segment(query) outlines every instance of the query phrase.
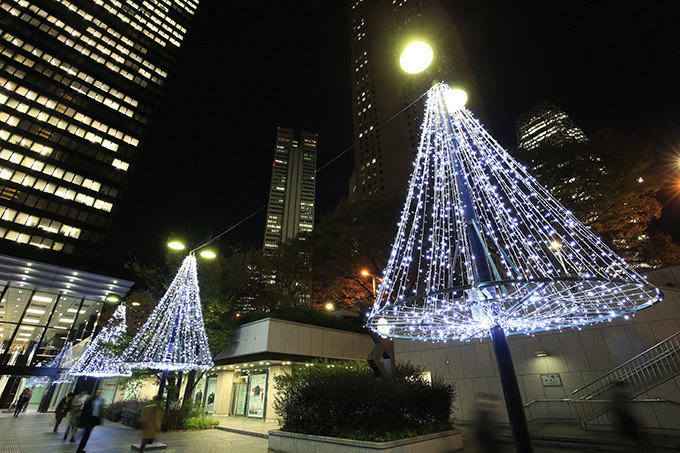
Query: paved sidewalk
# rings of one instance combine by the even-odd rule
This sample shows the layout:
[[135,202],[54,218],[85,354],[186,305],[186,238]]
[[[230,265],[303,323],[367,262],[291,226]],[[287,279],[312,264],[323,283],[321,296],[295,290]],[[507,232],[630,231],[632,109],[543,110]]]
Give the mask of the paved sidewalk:
[[[63,421],[59,433],[52,432],[55,419],[53,413],[43,413],[27,412],[15,418],[10,414],[4,413],[0,414],[0,453],[48,453],[75,452],[78,443],[72,443],[62,440],[66,427]],[[158,441],[168,444],[168,453],[215,453],[225,451],[263,453],[267,452],[267,439],[213,429],[209,430],[163,433],[159,434]],[[129,452],[131,444],[140,442],[140,432],[129,427],[116,423],[105,421],[103,425],[94,428],[86,449],[87,453],[114,453]],[[78,442],[81,436],[77,436]]]
[[[195,431],[161,433],[158,440],[169,445],[168,453],[216,453],[224,451],[236,451],[240,453],[267,453],[267,434],[269,430],[278,429],[278,423],[237,417],[216,417],[220,422],[218,429]],[[62,437],[66,427],[63,423],[59,433],[53,433],[54,413],[27,412],[16,418],[7,413],[0,414],[0,453],[39,453],[74,452],[78,443],[63,442]],[[535,453],[599,452],[638,452],[616,434],[581,430],[577,425],[531,424],[530,429]],[[120,424],[106,421],[94,429],[86,450],[90,453],[112,453],[129,452],[131,443],[140,443],[140,432]],[[651,436],[647,441],[648,451],[661,452],[680,451],[680,436]],[[463,453],[480,452],[471,426],[462,425],[464,445]],[[506,437],[504,443],[493,453],[514,452],[512,439]]]

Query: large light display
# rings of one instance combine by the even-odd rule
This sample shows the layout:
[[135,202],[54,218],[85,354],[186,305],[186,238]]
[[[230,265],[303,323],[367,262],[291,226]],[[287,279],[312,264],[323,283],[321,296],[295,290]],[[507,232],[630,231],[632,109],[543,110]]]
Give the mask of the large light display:
[[73,376],[109,377],[124,376],[131,376],[131,370],[128,364],[124,363],[116,353],[114,347],[119,342],[123,339],[127,329],[126,320],[126,306],[120,305],[102,329],[100,333],[95,337],[87,348],[71,368],[68,372]]
[[389,337],[429,340],[471,339],[489,336],[491,327],[501,326],[507,334],[527,333],[575,326],[627,316],[660,300],[663,295],[631,268],[564,207],[494,140],[466,108],[449,111],[444,104],[448,87],[437,82],[428,94],[419,148],[392,251],[369,318],[369,327]]
[[133,368],[172,371],[182,371],[211,368],[213,364],[206,334],[201,308],[195,256],[191,254],[186,257],[167,291],[145,323],[140,329],[124,352],[122,359]]

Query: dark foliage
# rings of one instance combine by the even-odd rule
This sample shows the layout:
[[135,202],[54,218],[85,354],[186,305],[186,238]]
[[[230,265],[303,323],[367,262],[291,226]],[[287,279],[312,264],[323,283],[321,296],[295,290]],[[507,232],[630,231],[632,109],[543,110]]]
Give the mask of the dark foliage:
[[115,422],[119,422],[125,425],[138,429],[140,426],[140,421],[141,413],[147,402],[136,400],[129,400],[127,401],[121,401],[110,404],[107,409],[105,415],[106,419]]
[[421,371],[417,366],[399,364],[391,378],[377,378],[365,364],[338,364],[318,363],[312,366],[295,369],[289,374],[277,375],[275,385],[279,393],[274,406],[281,419],[281,430],[298,433],[374,441],[384,441],[413,436],[450,429],[451,406],[455,398],[455,392],[452,386],[435,377],[431,384],[421,378]]

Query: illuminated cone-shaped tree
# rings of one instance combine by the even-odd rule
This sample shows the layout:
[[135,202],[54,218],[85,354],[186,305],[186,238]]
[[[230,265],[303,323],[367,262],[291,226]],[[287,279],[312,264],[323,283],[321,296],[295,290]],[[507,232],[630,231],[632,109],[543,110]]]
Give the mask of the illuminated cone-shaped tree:
[[167,371],[183,371],[212,368],[213,364],[203,321],[196,267],[196,257],[191,253],[184,260],[169,288],[147,320],[135,336],[123,354],[123,360],[133,368],[164,370],[160,393],[162,394]]
[[491,336],[515,437],[526,435],[525,452],[531,448],[506,334],[525,333],[580,325],[628,315],[661,299],[661,293],[650,285],[586,228],[497,143],[464,107],[448,108],[445,99],[451,92],[445,84],[437,83],[428,92],[419,148],[392,251],[368,322],[370,327],[385,336],[424,340],[470,339]]
[[73,377],[69,373],[70,369],[73,365],[74,362],[73,357],[73,343],[69,340],[54,358],[50,362],[46,367],[57,368],[60,370],[57,376],[52,381],[52,385],[63,383],[68,383],[73,381]]
[[131,371],[129,365],[121,360],[119,355],[116,354],[115,345],[124,337],[127,328],[126,323],[126,306],[120,305],[99,333],[68,372],[73,376],[111,377],[122,376],[131,376]]

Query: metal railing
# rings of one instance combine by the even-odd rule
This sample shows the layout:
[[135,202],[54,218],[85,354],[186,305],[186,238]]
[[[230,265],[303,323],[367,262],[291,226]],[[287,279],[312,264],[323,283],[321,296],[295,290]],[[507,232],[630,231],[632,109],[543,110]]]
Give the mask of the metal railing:
[[646,391],[651,387],[662,383],[680,373],[680,331],[610,371],[587,385],[573,391],[572,395],[582,393],[578,400],[606,399],[610,397],[612,388],[619,383],[627,384],[630,396],[634,397]]
[[[537,399],[525,404],[528,411],[528,417],[529,421],[544,419],[558,419],[562,420],[569,419],[577,420],[584,429],[591,429],[595,428],[606,429],[614,428],[619,423],[612,412],[614,400],[597,400],[593,399],[587,400],[555,399]],[[634,399],[627,401],[633,405],[631,411],[639,414],[644,409],[664,404],[662,412],[667,413],[672,410],[675,415],[680,415],[680,403],[672,400],[658,398],[654,399]],[[541,417],[534,414],[535,406],[540,403],[546,404],[549,417]],[[663,429],[678,429],[674,422],[675,417],[669,417],[670,425],[657,427]],[[646,428],[654,428],[653,425]]]

